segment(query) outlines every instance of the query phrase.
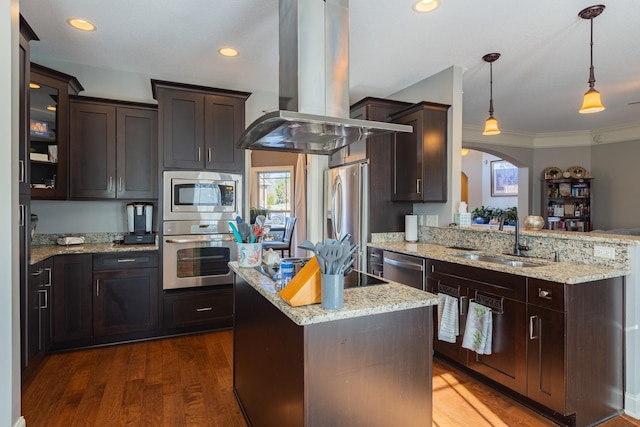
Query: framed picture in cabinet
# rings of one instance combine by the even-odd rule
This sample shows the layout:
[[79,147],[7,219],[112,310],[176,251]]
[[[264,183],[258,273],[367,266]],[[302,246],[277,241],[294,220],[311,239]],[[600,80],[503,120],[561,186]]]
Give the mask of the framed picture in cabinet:
[[518,170],[516,166],[504,160],[497,161],[491,161],[491,196],[518,196]]

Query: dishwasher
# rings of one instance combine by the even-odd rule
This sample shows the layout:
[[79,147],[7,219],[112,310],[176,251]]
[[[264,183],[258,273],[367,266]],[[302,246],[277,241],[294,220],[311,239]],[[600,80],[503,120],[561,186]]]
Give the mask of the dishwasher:
[[383,277],[388,280],[396,282],[422,290],[425,290],[425,272],[426,270],[424,258],[388,251],[383,251]]

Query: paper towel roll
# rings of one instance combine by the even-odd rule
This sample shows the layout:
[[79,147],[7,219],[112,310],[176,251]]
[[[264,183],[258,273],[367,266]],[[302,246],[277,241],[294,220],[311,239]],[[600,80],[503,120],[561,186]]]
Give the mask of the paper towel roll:
[[411,242],[416,242],[418,239],[417,215],[405,215],[405,240]]

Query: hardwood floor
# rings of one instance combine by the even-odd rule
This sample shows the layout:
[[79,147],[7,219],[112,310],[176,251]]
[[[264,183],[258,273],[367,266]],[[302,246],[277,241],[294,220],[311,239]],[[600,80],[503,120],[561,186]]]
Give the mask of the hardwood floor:
[[[52,426],[149,426],[246,427],[232,390],[232,330],[57,354],[48,357],[22,394],[22,409],[28,427]],[[434,364],[434,400],[433,427],[481,426],[553,426],[553,423],[466,375],[436,360]],[[640,421],[625,417],[618,417],[603,424],[604,427],[640,426]]]

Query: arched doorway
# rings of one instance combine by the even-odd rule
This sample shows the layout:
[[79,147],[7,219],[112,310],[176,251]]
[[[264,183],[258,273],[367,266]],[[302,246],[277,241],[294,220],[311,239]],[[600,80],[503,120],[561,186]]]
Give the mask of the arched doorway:
[[[481,206],[503,209],[517,207],[520,221],[530,212],[530,190],[529,167],[521,161],[506,154],[481,148],[472,148],[462,158],[461,200],[466,201],[470,213],[474,209]],[[496,171],[499,165],[504,165],[504,161],[510,163],[517,171],[517,191],[514,195],[512,186],[507,192],[497,184],[496,177],[501,177],[500,173]],[[465,186],[465,175],[468,182]],[[465,189],[467,192],[465,200]]]

